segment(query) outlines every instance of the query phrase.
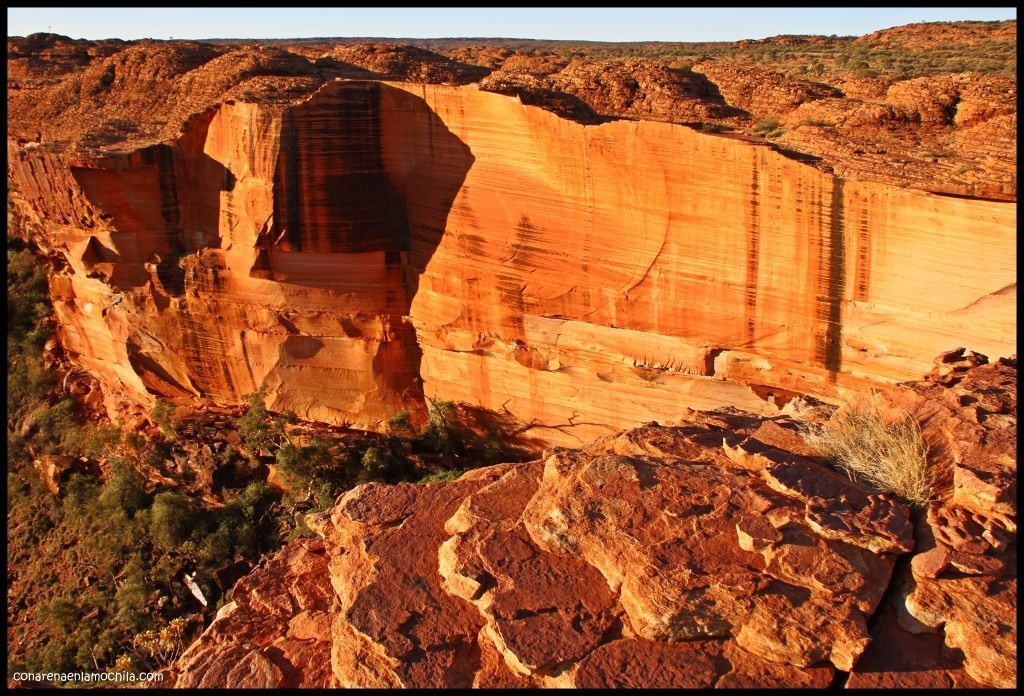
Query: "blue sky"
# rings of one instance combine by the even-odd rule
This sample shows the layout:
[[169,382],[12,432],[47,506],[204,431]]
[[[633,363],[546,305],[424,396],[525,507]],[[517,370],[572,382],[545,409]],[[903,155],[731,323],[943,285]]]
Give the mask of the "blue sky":
[[786,34],[859,35],[894,26],[925,21],[1016,19],[1015,8],[593,8],[291,8],[8,8],[8,36],[50,32],[87,39],[110,38],[279,38],[367,36],[374,37],[431,38],[462,36],[617,41],[729,41]]

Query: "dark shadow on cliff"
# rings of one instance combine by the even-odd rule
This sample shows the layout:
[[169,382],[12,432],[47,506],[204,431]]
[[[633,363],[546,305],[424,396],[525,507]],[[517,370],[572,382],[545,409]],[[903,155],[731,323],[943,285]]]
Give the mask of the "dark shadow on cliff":
[[474,159],[467,145],[451,132],[420,96],[377,82],[356,80],[330,82],[310,99],[289,109],[282,115],[281,142],[274,177],[274,219],[261,236],[254,272],[283,282],[320,288],[365,300],[365,313],[384,317],[386,338],[375,361],[375,373],[389,392],[403,394],[410,404],[424,405],[420,375],[421,354],[409,316],[420,278],[443,237],[448,215]]
[[184,125],[182,137],[172,143],[162,143],[125,153],[103,153],[90,166],[71,166],[70,172],[87,198],[117,230],[109,234],[114,248],[109,250],[91,239],[82,258],[87,267],[110,261],[107,279],[112,288],[123,290],[144,285],[151,277],[143,264],[154,263],[161,291],[178,297],[183,293],[185,270],[179,265],[180,258],[206,248],[220,247],[219,227],[222,192],[234,190],[235,178],[231,171],[203,151],[207,133],[216,110],[210,109],[193,117]]

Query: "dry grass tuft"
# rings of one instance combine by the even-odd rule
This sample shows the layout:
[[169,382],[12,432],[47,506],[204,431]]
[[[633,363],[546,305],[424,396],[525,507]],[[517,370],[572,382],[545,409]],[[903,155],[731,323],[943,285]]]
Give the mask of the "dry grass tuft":
[[859,480],[880,491],[892,494],[912,506],[921,507],[928,503],[931,491],[931,478],[927,463],[927,446],[916,421],[907,414],[895,421],[887,421],[883,414],[883,398],[876,392],[872,392],[865,398],[847,403],[823,426],[810,428],[804,435],[806,441],[823,457],[829,460],[855,480]]

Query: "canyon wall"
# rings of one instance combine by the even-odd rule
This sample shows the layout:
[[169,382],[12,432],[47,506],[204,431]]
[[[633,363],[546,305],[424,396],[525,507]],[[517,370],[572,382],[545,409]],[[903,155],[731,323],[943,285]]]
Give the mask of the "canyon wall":
[[916,378],[928,371],[933,355],[961,344],[994,357],[1015,354],[1015,205],[957,198],[838,178],[754,140],[708,134],[666,123],[623,121],[587,127],[507,97],[467,87],[360,81],[330,82],[307,100],[292,105],[227,102],[187,121],[180,139],[126,152],[54,154],[9,143],[9,172],[14,201],[33,235],[59,263],[51,283],[63,346],[79,364],[102,379],[112,413],[129,403],[148,405],[154,396],[233,403],[264,384],[269,408],[319,420],[375,427],[400,410],[421,408],[425,396],[463,401],[514,414],[542,441],[571,445],[642,422],[673,419],[683,409],[731,405],[767,414],[796,392],[834,401],[844,390]]

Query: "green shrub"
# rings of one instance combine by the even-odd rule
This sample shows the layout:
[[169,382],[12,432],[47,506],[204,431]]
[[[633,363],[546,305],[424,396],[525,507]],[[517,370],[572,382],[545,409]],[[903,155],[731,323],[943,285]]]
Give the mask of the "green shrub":
[[829,127],[833,124],[820,120],[812,119],[803,119],[798,123],[796,127],[810,126],[817,127]]
[[92,504],[99,496],[99,487],[92,477],[76,472],[70,476],[64,488],[63,510],[66,521],[71,521],[89,514]]
[[252,456],[257,450],[268,448],[270,441],[270,434],[265,421],[268,414],[264,401],[265,389],[262,385],[257,391],[244,397],[248,402],[249,406],[245,414],[238,420],[238,431],[244,445]]
[[457,430],[458,418],[458,410],[454,402],[428,398],[428,424],[426,430],[417,438],[416,443],[419,449],[436,452],[447,455],[452,453],[454,442],[459,434]]
[[179,547],[189,536],[193,525],[191,518],[193,512],[190,500],[186,496],[174,491],[164,491],[155,496],[151,510],[150,526],[153,540],[162,547],[169,550]]
[[412,436],[416,432],[411,422],[409,412],[404,409],[388,420],[388,431],[399,436]]
[[390,458],[386,452],[379,448],[375,447],[369,447],[364,452],[361,459],[361,464],[365,473],[368,478],[382,478],[388,473],[391,468],[391,463]]
[[65,597],[58,597],[41,607],[37,615],[40,620],[39,623],[42,628],[47,629],[54,635],[62,636],[71,631],[78,618],[78,609],[74,602]]
[[70,398],[66,398],[53,405],[46,408],[39,413],[35,421],[35,433],[32,438],[33,442],[41,452],[48,454],[61,453],[65,452],[73,456],[80,455],[82,435],[83,435],[76,412],[75,402]]
[[217,526],[215,530],[205,535],[198,545],[198,554],[201,561],[211,563],[220,559],[230,559],[236,546],[236,528],[225,519]]
[[18,357],[12,363],[9,355],[7,382],[8,430],[15,430],[19,428],[22,421],[33,409],[47,402],[49,395],[56,385],[53,373],[45,368],[39,358],[33,355],[26,354]]
[[130,516],[148,505],[148,498],[144,490],[144,481],[140,474],[122,460],[118,459],[113,462],[110,474],[99,498],[100,505],[107,510],[120,509]]
[[247,411],[238,421],[238,432],[251,458],[255,458],[259,450],[269,451],[285,445],[288,441],[285,424],[298,422],[298,418],[292,413],[287,413],[274,418],[269,418],[269,413],[265,404],[265,387],[261,386],[257,391],[245,397],[249,405]]
[[83,456],[93,459],[110,458],[122,439],[121,429],[111,424],[95,424],[87,423],[81,430],[81,434],[76,449]]
[[132,558],[125,568],[123,582],[115,593],[116,613],[117,619],[133,630],[140,627],[146,618],[148,593],[144,571],[138,558]]
[[502,444],[497,434],[493,434],[484,440],[482,456],[485,463],[490,464],[494,464],[501,458],[502,452]]
[[422,483],[447,482],[457,480],[465,471],[461,469],[453,469],[444,471],[436,472],[423,477],[419,482]]
[[315,477],[340,484],[349,482],[350,473],[345,466],[336,466],[330,451],[330,441],[315,436],[307,445],[301,447],[288,443],[278,449],[275,454],[275,460],[281,480],[290,491],[304,491]]
[[172,441],[176,440],[177,436],[176,425],[174,419],[174,406],[170,403],[162,399],[158,398],[152,412],[152,419],[166,438]]
[[51,314],[51,310],[46,273],[42,263],[20,242],[12,241],[7,251],[7,334],[9,363],[12,355],[24,354],[37,355],[52,332],[40,322]]
[[294,491],[307,485],[313,474],[308,462],[302,455],[300,448],[290,443],[276,450],[275,461],[279,475],[286,488]]
[[750,129],[751,134],[767,138],[773,138],[778,137],[786,132],[781,127],[780,121],[775,117],[768,117],[761,120]]

